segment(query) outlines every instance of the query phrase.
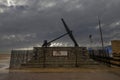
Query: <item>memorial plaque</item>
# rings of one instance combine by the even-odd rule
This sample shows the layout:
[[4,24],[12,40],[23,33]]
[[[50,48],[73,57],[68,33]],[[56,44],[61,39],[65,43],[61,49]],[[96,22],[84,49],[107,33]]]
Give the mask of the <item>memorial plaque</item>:
[[53,56],[67,56],[68,54],[68,52],[66,51],[53,51]]

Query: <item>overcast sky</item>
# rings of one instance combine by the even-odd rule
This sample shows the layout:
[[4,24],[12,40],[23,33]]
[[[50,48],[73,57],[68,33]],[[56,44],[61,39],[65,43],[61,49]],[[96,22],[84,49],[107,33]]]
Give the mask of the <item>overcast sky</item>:
[[[116,39],[120,39],[120,0],[0,0],[0,52],[18,48],[29,48],[35,46],[40,46],[43,42],[43,40],[47,40],[49,41],[65,33],[67,33],[66,32],[62,23],[60,19],[64,18],[69,27],[73,32],[73,34],[80,46],[87,46],[90,44],[89,35],[91,34],[92,36],[94,45],[99,44],[100,44],[100,35],[99,31],[98,24],[97,16],[100,16],[103,34],[105,44],[109,44],[111,40]],[[70,38],[67,36],[55,42],[51,45],[58,45],[69,46],[74,45]]]

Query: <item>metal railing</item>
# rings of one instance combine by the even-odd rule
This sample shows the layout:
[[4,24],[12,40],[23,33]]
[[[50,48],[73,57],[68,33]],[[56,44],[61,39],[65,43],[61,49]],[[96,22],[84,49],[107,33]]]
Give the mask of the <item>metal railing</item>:
[[117,66],[120,67],[120,56],[114,57],[110,57],[109,53],[106,51],[98,50],[96,51],[92,50],[88,53],[90,54],[90,58],[92,58],[92,59],[101,63],[103,63],[107,65],[109,67],[111,67],[113,64],[113,66]]

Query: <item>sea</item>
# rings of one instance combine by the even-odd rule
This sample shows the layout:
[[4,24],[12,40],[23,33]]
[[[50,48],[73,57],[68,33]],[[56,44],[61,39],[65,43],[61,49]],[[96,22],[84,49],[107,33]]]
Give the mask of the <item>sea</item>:
[[0,80],[7,80],[7,79],[9,72],[8,67],[9,69],[10,59],[10,55],[9,54],[5,55],[6,54],[0,54]]

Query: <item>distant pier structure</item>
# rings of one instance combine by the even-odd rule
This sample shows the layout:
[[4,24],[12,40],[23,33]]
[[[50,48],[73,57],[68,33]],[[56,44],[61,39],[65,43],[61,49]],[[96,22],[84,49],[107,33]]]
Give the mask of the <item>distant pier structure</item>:
[[[21,51],[17,50],[13,50],[11,51],[11,55],[10,68],[23,68],[27,67],[36,68],[42,67],[40,68],[51,67],[80,67],[91,64],[95,64],[94,63],[89,57],[88,52],[86,47],[79,47],[79,46],[75,38],[72,33],[72,30],[69,29],[63,18],[61,20],[65,28],[66,31],[67,32],[54,39],[50,41],[44,40],[44,42],[42,46],[43,47],[34,47],[32,51],[27,51],[29,50],[24,51],[24,50]],[[50,47],[50,44],[55,41],[65,36],[68,35],[73,43],[74,43],[74,46],[72,47]]]
[[9,68],[11,69],[16,68],[20,68],[21,66],[21,64],[26,63],[30,60],[33,55],[33,50],[12,50],[11,53],[10,64]]
[[80,67],[93,63],[91,62],[90,61],[90,60],[86,47],[76,47],[78,48],[72,47],[50,47],[46,48],[42,47],[34,47],[34,49],[32,50],[12,50],[11,52],[11,56],[10,67],[11,69],[18,68],[38,68],[53,67]]

